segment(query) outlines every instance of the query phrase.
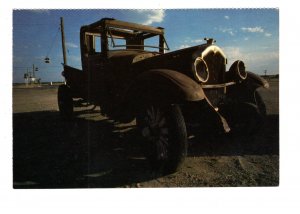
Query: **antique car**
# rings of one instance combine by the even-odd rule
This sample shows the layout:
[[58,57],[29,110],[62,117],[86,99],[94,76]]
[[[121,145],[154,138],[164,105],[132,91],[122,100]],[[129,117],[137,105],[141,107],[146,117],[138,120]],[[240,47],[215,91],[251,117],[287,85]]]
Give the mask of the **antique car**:
[[214,39],[208,38],[204,44],[171,52],[166,52],[169,48],[165,38],[163,28],[125,22],[109,18],[105,18],[86,26],[82,26],[80,30],[80,39],[82,70],[71,67],[65,64],[62,74],[65,78],[67,84],[59,86],[58,93],[58,104],[61,117],[70,120],[73,116],[73,98],[79,98],[96,106],[100,106],[101,114],[120,122],[129,122],[135,119],[139,133],[136,139],[142,142],[147,157],[153,169],[168,173],[175,172],[187,156],[188,132],[187,127],[192,124],[198,124],[198,131],[204,138],[207,134],[252,132],[261,124],[266,113],[266,107],[261,97],[257,92],[257,88],[262,87],[268,88],[268,82],[254,73],[247,71],[243,61],[237,60],[226,70],[227,59],[225,53],[215,43]]

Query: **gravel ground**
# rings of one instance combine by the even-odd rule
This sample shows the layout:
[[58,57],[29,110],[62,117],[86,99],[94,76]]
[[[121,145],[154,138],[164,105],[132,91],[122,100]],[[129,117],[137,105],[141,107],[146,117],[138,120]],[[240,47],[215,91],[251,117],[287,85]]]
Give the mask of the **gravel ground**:
[[180,187],[259,186],[279,186],[279,84],[278,80],[270,80],[270,90],[259,90],[265,101],[268,115],[266,124],[257,135],[249,137],[226,136],[204,139],[195,138],[190,139],[188,155],[181,169],[176,173],[164,176],[147,171],[147,162],[142,153],[140,146],[136,140],[136,131],[134,122],[127,124],[118,124],[100,115],[100,109],[91,110],[91,108],[76,108],[76,120],[71,122],[64,122],[59,119],[56,97],[57,86],[45,86],[32,88],[18,87],[13,88],[13,172],[14,188],[82,188],[121,187]]

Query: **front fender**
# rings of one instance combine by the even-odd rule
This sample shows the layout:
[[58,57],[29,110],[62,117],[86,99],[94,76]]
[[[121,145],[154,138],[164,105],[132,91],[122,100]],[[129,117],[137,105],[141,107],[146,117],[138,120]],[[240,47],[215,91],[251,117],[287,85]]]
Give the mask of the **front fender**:
[[120,101],[119,109],[117,110],[118,114],[118,120],[127,122],[132,120],[141,107],[150,103],[155,104],[179,104],[184,103],[190,101],[200,101],[206,99],[204,92],[201,86],[189,77],[177,71],[165,69],[157,69],[153,70],[149,70],[142,73],[130,84],[130,86],[124,94]]
[[253,89],[254,90],[255,90],[260,87],[269,88],[269,83],[263,78],[259,76],[258,75],[251,72],[247,71],[247,78],[246,80],[242,82],[242,84],[246,84],[248,87]]
[[197,101],[205,99],[205,95],[201,86],[189,77],[177,71],[166,69],[156,69],[154,70],[150,70],[143,73],[139,76],[133,84],[130,91],[131,91],[130,96],[134,94],[142,99],[143,99],[145,93],[153,99],[160,99],[162,98],[169,101],[174,102],[193,101]]
[[241,103],[246,102],[252,103],[256,104],[256,98],[255,94],[258,87],[263,87],[267,89],[269,88],[269,83],[263,78],[251,72],[247,71],[247,78],[241,82],[238,83],[229,88],[228,89],[227,93],[227,97],[236,102],[237,101]]

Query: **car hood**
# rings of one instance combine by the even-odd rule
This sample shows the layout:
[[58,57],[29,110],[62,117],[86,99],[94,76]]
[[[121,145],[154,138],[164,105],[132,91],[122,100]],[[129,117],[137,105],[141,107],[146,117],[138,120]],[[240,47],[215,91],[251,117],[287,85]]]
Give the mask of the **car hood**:
[[[224,58],[226,61],[226,57],[223,52],[218,46],[209,44],[201,44],[203,45],[195,46],[163,54],[156,52],[152,52],[140,50],[123,50],[109,51],[108,56],[109,61],[114,69],[123,70],[127,68],[134,71],[138,72],[143,72],[148,70],[157,69],[169,69],[178,71],[194,79],[194,75],[192,71],[196,57],[204,57],[208,59],[208,65],[213,71],[216,63],[223,61],[221,66],[225,66],[224,63]],[[216,82],[218,78],[215,77],[213,82]],[[215,59],[220,58],[220,61]]]
[[216,83],[220,81],[224,81],[223,75],[219,72],[225,73],[226,65],[226,57],[223,51],[217,46],[213,44],[204,44],[195,46],[156,56],[142,60],[133,65],[135,67],[139,70],[143,71],[155,69],[168,69],[175,70],[188,76],[193,79],[195,78],[193,73],[194,65],[195,60],[199,57],[205,59],[208,66],[210,70],[210,77],[207,83]]
[[108,54],[108,60],[112,63],[116,65],[123,65],[121,66],[133,64],[148,58],[159,55],[159,53],[155,52],[150,52],[139,50],[118,50],[114,51],[109,51]]

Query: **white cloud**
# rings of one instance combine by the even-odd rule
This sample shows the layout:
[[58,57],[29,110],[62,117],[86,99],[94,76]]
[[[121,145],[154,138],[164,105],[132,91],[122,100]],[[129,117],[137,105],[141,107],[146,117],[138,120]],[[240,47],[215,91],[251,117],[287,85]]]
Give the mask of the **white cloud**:
[[229,18],[230,20],[230,17],[226,15],[226,16],[223,17],[228,20]]
[[182,49],[194,46],[199,45],[202,43],[203,43],[203,39],[192,39],[189,37],[188,37],[184,40],[184,44],[180,44],[182,45],[176,47],[175,49]]
[[266,38],[267,37],[271,37],[273,35],[270,33],[265,33]]
[[81,57],[79,56],[72,55],[68,55],[67,57],[69,60],[75,62],[73,63],[81,62]]
[[228,64],[230,65],[234,61],[238,59],[242,59],[244,56],[244,54],[242,54],[239,47],[224,47],[223,49],[225,54],[228,59]]
[[142,21],[142,24],[146,25],[150,25],[154,23],[154,22],[158,23],[162,22],[165,16],[165,12],[164,10],[160,10],[156,9],[158,10],[138,10],[138,13],[143,15],[144,16],[140,18],[142,19],[146,19]]
[[191,40],[192,43],[202,43],[203,41],[203,39],[194,39],[196,40]]
[[183,45],[180,45],[178,49],[182,49],[191,47],[192,46],[185,44],[181,44]]
[[254,33],[258,32],[259,33],[263,33],[264,31],[265,30],[261,27],[242,27],[241,30],[245,32],[249,32]]
[[[264,34],[265,37],[271,37],[272,35],[271,33],[265,32],[265,30],[261,27],[242,27],[241,30],[245,32],[255,33],[259,33]],[[250,39],[248,37],[243,38],[246,40]],[[249,39],[245,39],[247,38],[248,38]]]
[[78,45],[77,45],[73,43],[66,43],[66,46],[70,48],[78,48]]
[[254,72],[258,72],[258,73],[267,68],[267,69],[271,69],[273,72],[278,73],[278,69],[279,53],[278,51],[254,51],[256,52],[251,51],[247,51],[238,47],[225,47],[223,48],[225,55],[226,55],[228,60],[227,69],[231,66],[233,62],[237,60],[241,60],[245,62],[246,68],[246,69]]
[[[242,50],[238,47],[224,47],[223,49],[228,59],[236,60],[241,59],[241,60],[245,60],[253,62],[259,62],[267,60],[275,59],[279,59],[279,53],[275,51],[266,51],[260,52],[262,51],[250,52],[245,51],[247,50]],[[265,49],[266,49],[266,47],[262,48]]]
[[236,35],[235,34],[233,29],[231,28],[219,28],[219,29],[221,32],[230,34],[232,36]]
[[50,14],[50,10],[46,9],[32,9],[34,10],[29,10],[30,12],[38,14],[47,13],[45,14]]

